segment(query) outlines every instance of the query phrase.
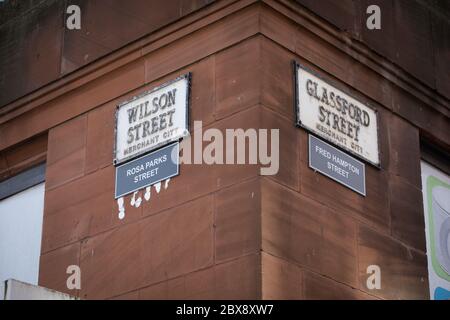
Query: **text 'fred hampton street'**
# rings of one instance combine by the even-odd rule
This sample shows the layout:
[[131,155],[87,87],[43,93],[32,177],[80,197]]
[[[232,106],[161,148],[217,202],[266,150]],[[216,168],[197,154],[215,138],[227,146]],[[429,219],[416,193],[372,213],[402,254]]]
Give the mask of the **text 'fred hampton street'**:
[[329,160],[333,161],[332,162],[328,161],[327,165],[329,169],[341,175],[346,178],[350,177],[349,176],[349,172],[341,168],[349,169],[348,170],[357,175],[359,175],[360,174],[359,169],[348,162],[342,159],[336,155],[331,153],[324,149],[318,146],[315,146],[316,152],[320,154]]

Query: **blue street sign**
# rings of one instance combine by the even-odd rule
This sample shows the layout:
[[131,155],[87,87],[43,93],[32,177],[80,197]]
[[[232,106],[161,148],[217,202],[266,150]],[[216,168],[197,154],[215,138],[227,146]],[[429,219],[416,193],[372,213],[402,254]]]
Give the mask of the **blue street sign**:
[[179,144],[178,142],[162,148],[129,162],[116,167],[115,199],[128,194],[179,174]]

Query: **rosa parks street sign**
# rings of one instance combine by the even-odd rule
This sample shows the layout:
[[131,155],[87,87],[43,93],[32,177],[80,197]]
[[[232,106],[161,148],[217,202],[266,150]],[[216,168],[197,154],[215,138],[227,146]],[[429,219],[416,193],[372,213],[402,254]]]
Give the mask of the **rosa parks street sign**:
[[176,142],[136,159],[116,167],[115,199],[123,196],[143,188],[179,174],[179,143]]
[[303,127],[308,130],[321,137],[378,167],[380,166],[379,153],[377,113],[371,108],[338,89],[294,62],[295,67],[296,115],[296,125]]
[[116,127],[115,138],[114,163],[116,165],[127,161],[147,152],[189,135],[189,121],[188,117],[189,113],[189,104],[190,74],[186,74],[156,88],[119,105],[116,112]]
[[361,162],[323,141],[309,134],[309,165],[312,169],[316,170],[362,195],[366,196],[365,177],[365,165]]

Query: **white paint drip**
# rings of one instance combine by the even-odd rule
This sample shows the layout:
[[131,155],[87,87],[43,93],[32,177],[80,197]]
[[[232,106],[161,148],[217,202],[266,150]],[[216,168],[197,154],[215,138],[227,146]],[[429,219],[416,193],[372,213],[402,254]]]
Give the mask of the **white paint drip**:
[[137,208],[141,205],[142,199],[140,196],[136,199],[136,195],[139,191],[139,190],[134,192],[132,198],[130,202],[130,205],[135,207]]
[[167,189],[168,187],[169,181],[170,183],[170,178],[169,178],[165,180],[165,183],[164,188]]
[[146,190],[144,195],[144,199],[147,201],[149,201],[151,197],[151,186],[147,187],[146,186]]
[[135,206],[136,199],[135,198],[138,191],[135,191],[133,194],[132,198],[131,199],[130,204],[131,206]]
[[[140,195],[137,199],[136,196],[140,190],[138,190],[133,193],[130,203],[130,205],[136,207],[136,208],[140,207],[141,204],[143,200],[141,196]],[[119,208],[119,219],[123,219],[125,216],[124,200],[123,197],[122,197],[117,200]],[[151,186],[149,186],[145,188],[145,192],[143,196],[146,201],[149,201],[151,197]],[[157,193],[160,193],[161,189],[161,182],[159,182],[153,185]],[[164,181],[164,189],[167,189],[169,185],[170,179],[171,178],[169,178]]]
[[136,199],[135,203],[135,207],[137,208],[141,205],[142,201],[142,197],[140,196]]
[[159,193],[161,189],[161,182],[159,182],[154,185],[154,186],[157,193]]
[[118,217],[121,221],[125,216],[124,199],[123,197],[122,197],[121,197],[117,199],[118,208],[119,210]]

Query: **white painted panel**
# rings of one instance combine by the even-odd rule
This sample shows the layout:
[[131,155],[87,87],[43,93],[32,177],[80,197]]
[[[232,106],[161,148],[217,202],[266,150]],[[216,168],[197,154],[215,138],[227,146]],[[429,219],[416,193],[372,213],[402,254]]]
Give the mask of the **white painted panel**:
[[58,292],[54,290],[18,281],[14,280],[7,280],[7,289],[6,294],[4,298],[6,300],[77,300],[77,298],[64,293]]
[[8,279],[15,279],[32,284],[38,284],[39,263],[41,244],[43,217],[44,195],[44,183],[35,186],[10,197],[0,201],[0,281],[2,282]]

